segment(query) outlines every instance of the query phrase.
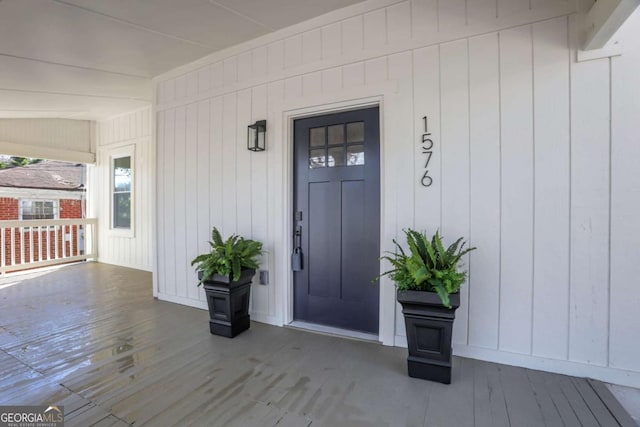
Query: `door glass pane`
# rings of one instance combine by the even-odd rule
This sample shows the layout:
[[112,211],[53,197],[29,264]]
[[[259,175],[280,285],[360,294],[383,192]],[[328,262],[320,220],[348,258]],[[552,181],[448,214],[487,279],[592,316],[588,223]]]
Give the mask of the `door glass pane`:
[[329,147],[328,152],[327,164],[329,167],[340,166],[345,166],[345,151],[343,146],[338,147]]
[[309,160],[309,169],[321,168],[325,167],[325,149],[315,149],[310,151]]
[[313,147],[320,147],[325,145],[325,129],[324,127],[320,127],[318,128],[314,128],[310,129],[310,146]]
[[329,145],[344,144],[344,125],[341,124],[339,125],[328,126],[328,141]]
[[347,148],[347,166],[363,165],[365,164],[364,155],[364,147],[361,143],[356,145],[349,145]]
[[347,143],[358,142],[364,142],[364,122],[355,122],[353,123],[347,123]]

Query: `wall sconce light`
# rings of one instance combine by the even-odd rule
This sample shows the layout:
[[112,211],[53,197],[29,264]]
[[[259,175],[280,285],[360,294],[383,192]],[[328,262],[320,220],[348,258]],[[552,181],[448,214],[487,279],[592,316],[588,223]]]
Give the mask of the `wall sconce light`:
[[266,120],[260,120],[262,121],[257,121],[253,124],[248,126],[247,145],[248,150],[253,151],[264,151],[266,147]]

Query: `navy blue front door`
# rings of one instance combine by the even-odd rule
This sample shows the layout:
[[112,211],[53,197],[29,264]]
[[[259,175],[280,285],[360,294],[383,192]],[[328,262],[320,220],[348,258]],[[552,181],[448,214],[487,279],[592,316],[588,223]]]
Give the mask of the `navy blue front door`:
[[380,236],[380,166],[379,109],[374,107],[365,109],[296,120],[294,124],[295,180],[295,195],[293,232],[299,234],[296,245],[301,247],[303,255],[303,269],[294,273],[294,318],[298,320],[353,330],[377,333],[379,314],[379,285],[371,281],[379,274]]

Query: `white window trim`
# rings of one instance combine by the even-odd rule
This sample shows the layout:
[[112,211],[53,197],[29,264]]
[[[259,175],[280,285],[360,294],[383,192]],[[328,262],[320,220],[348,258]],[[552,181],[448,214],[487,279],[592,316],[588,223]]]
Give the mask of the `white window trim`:
[[[135,238],[135,227],[136,211],[137,207],[135,201],[135,184],[136,180],[135,145],[127,145],[113,150],[109,152],[109,169],[108,167],[109,178],[107,181],[109,186],[108,190],[109,204],[109,235],[116,237]],[[123,157],[131,157],[131,167],[132,171],[131,180],[131,225],[129,229],[119,228],[114,227],[113,203],[114,185],[114,160]]]

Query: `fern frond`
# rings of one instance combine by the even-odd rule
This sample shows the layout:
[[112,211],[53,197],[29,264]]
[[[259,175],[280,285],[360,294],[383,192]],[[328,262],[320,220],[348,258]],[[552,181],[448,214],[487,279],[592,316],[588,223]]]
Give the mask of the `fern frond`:
[[459,271],[458,263],[463,256],[476,248],[463,249],[466,243],[463,238],[459,238],[445,249],[439,230],[429,239],[424,232],[420,233],[409,228],[404,230],[406,242],[409,249],[406,253],[402,246],[394,239],[393,242],[396,247],[396,252],[387,252],[379,259],[388,261],[393,268],[381,274],[378,278],[387,275],[394,280],[398,289],[407,290],[430,291],[436,292],[445,306],[451,308],[449,294],[458,292],[461,284],[465,282],[467,272]]
[[464,237],[460,237],[460,238],[450,245],[446,252],[448,256],[452,256],[455,255],[458,248],[458,246],[462,241],[462,245],[461,250],[465,243],[466,242],[463,242]]
[[443,285],[439,280],[435,279],[434,279],[432,283],[435,291],[439,296],[444,306],[448,308],[452,308],[450,301],[449,294]]
[[212,243],[216,246],[223,246],[224,244],[221,235],[219,231],[215,226],[212,231],[212,239],[214,243]]

